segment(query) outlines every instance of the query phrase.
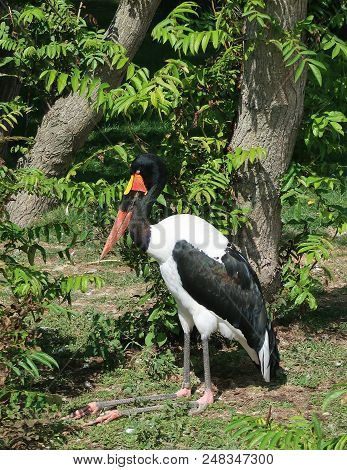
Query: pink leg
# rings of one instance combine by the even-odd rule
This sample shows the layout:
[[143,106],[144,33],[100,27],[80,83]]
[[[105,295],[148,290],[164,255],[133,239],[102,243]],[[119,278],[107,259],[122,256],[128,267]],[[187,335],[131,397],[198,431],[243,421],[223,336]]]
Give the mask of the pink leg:
[[194,415],[199,414],[206,410],[207,407],[214,402],[214,398],[213,393],[211,389],[206,389],[203,396],[195,402],[195,408],[192,409],[189,413],[190,415]]
[[132,416],[138,414],[155,411],[159,411],[164,409],[165,405],[158,404],[160,405],[155,405],[139,408],[135,408],[120,410],[111,410],[106,414],[86,423],[85,426],[89,426],[104,423],[106,424],[121,417],[126,416]]

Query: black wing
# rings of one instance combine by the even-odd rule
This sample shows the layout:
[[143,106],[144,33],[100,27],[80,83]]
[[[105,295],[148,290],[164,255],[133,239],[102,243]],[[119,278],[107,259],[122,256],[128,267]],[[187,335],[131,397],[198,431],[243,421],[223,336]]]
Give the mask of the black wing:
[[197,249],[187,242],[183,240],[176,243],[173,254],[182,283],[183,287],[197,302],[227,321],[236,328],[240,330],[245,337],[250,347],[259,352],[263,344],[265,331],[269,328],[269,323],[259,281],[254,271],[244,257],[237,251],[231,248],[227,248],[220,262],[208,256],[204,252]]

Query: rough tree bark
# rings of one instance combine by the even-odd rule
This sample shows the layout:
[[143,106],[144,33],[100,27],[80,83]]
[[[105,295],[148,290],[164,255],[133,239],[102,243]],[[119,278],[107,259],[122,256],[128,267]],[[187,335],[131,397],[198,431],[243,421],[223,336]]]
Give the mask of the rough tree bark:
[[[237,124],[230,143],[230,150],[240,147],[246,149],[254,147],[261,147],[267,150],[267,158],[260,163],[246,168],[238,174],[235,184],[235,192],[238,205],[242,207],[249,207],[251,211],[250,219],[252,228],[243,228],[236,237],[235,243],[239,248],[251,261],[259,276],[267,298],[270,300],[280,285],[279,248],[281,233],[281,220],[280,189],[281,179],[291,160],[297,134],[302,116],[306,73],[295,84],[293,68],[284,66],[282,55],[278,49],[264,41],[260,41],[251,55],[244,65],[243,78]],[[276,18],[283,28],[289,30],[293,27],[296,21],[305,19],[307,10],[307,0],[268,0],[265,12]],[[247,22],[246,31],[247,40],[252,40],[257,37],[259,29],[254,22]],[[271,30],[267,37],[271,37]]]
[[[71,94],[67,97],[58,99],[49,111],[44,117],[35,139],[35,143],[30,153],[25,159],[23,166],[36,168],[43,171],[45,175],[59,177],[64,175],[71,162],[76,151],[81,148],[92,130],[100,120],[103,115],[93,110],[93,97],[89,101],[77,94]],[[106,33],[108,37],[124,46],[131,61],[143,40],[161,0],[121,0],[116,13]],[[21,193],[6,206],[11,220],[21,226],[30,225],[49,208],[50,203],[47,199],[25,193]],[[122,71],[112,70],[105,68],[99,72],[103,81],[115,86],[119,84],[122,78]]]

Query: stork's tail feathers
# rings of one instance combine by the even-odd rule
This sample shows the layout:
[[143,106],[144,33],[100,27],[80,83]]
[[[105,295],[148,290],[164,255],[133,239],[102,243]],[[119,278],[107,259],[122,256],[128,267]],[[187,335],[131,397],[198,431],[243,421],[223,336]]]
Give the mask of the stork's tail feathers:
[[276,377],[276,371],[279,366],[279,354],[277,346],[277,342],[275,333],[270,322],[269,322],[266,328],[264,337],[264,341],[263,345],[258,353],[261,371],[264,379],[266,382],[270,382],[271,379]]

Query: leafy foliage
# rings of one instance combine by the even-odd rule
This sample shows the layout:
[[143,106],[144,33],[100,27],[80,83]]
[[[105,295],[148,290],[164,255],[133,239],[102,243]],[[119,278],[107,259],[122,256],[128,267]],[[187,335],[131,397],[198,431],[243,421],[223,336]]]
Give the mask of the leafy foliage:
[[156,350],[150,347],[142,348],[142,351],[134,356],[134,360],[132,362],[135,370],[140,369],[138,370],[144,371],[147,377],[160,380],[167,380],[171,375],[179,373],[179,370],[176,364],[176,360],[174,354],[170,349],[162,350]]
[[[39,254],[44,264],[47,259],[47,245],[53,238],[63,245],[62,235],[71,238],[65,246],[56,250],[55,256],[70,259],[70,251],[76,243],[83,243],[89,232],[80,234],[73,231],[66,224],[52,223],[29,228],[22,228],[10,222],[2,210],[0,222],[0,285],[2,294],[0,308],[0,384],[3,388],[1,400],[8,400],[13,404],[13,397],[23,400],[23,394],[18,394],[18,387],[29,388],[39,379],[42,371],[60,367],[55,358],[48,354],[39,347],[40,332],[38,326],[48,309],[56,309],[58,313],[62,307],[57,304],[64,302],[71,302],[71,294],[76,291],[86,292],[90,284],[100,287],[103,281],[94,274],[82,274],[66,276],[61,274],[55,276],[42,269],[37,260]],[[24,188],[30,191],[52,193],[53,188],[63,197],[69,198],[71,194],[66,187],[66,182],[51,181],[42,177],[40,173],[21,170],[13,171],[1,166],[0,171],[0,206],[3,207],[5,203],[16,191]],[[67,187],[72,189],[72,183]],[[28,402],[26,397],[24,403]]]
[[216,49],[220,47],[227,39],[228,35],[227,31],[218,28],[221,24],[217,24],[217,29],[212,29],[214,21],[210,21],[210,28],[206,31],[195,31],[190,26],[193,18],[198,16],[197,10],[199,5],[194,2],[184,2],[175,8],[171,12],[166,19],[156,25],[152,32],[153,38],[164,43],[168,42],[175,51],[179,51],[186,55],[189,51],[193,56],[201,51],[205,53],[209,45]]
[[270,419],[266,420],[262,418],[240,415],[242,416],[235,416],[227,428],[228,431],[233,433],[233,437],[241,439],[246,448],[251,449],[261,449],[309,450],[330,449],[341,450],[346,448],[347,444],[347,436],[346,434],[330,439],[325,439],[323,435],[323,431],[321,423],[317,416],[313,416],[311,421],[299,416],[292,418],[288,425],[281,425],[274,422]]
[[[18,124],[18,117],[22,117],[25,113],[26,114],[30,112],[30,108],[17,97],[15,100],[8,102],[0,102],[0,128],[6,132],[14,127]],[[2,137],[0,142],[4,141]]]
[[6,307],[1,304],[0,319],[1,328],[0,345],[0,381],[2,385],[13,375],[13,379],[17,379],[23,384],[26,377],[39,378],[39,367],[45,366],[49,368],[58,367],[57,362],[51,357],[35,347],[37,336],[36,332],[30,328],[29,318],[34,316],[38,322],[43,312],[40,307],[32,302],[27,302],[22,305],[14,303]]
[[[72,91],[88,99],[92,98],[97,110],[103,102],[104,90],[110,86],[99,78],[98,70],[106,66],[112,69],[122,70],[128,62],[124,48],[110,38],[107,31],[96,28],[94,18],[89,15],[83,15],[83,3],[77,10],[70,0],[51,0],[47,2],[36,0],[32,2],[18,2],[13,7],[3,2],[0,20],[0,77],[11,77],[20,84],[20,100],[18,97],[10,103],[1,103],[0,108],[0,130],[7,130],[18,124],[21,129],[25,128],[23,135],[36,133],[36,123],[40,122],[52,103],[60,96],[65,96]],[[14,138],[10,136],[1,137],[0,143],[5,141],[13,144],[13,140],[25,140],[25,144],[11,145],[10,151],[18,157],[29,152],[34,139],[21,136]],[[19,119],[30,112],[31,119]]]
[[[127,59],[121,46],[108,38],[104,30],[96,30],[86,16],[84,19],[74,8],[71,2],[63,0],[52,0],[48,2],[35,1],[35,5],[27,4],[22,8],[9,9],[4,14],[0,29],[0,50],[4,51],[5,56],[0,63],[0,67],[4,67],[8,74],[19,77],[26,88],[37,95],[37,83],[42,80],[45,85],[45,98],[51,99],[65,91],[78,91],[89,96],[96,87],[102,83],[93,74],[97,68],[107,63],[112,67],[120,69],[126,64]],[[50,92],[54,86],[54,93]]]
[[123,351],[123,347],[120,336],[121,332],[115,320],[95,312],[90,312],[91,322],[92,327],[87,340],[87,348],[84,354],[87,357],[101,357],[104,361],[107,367],[113,366],[121,361],[120,355]]

